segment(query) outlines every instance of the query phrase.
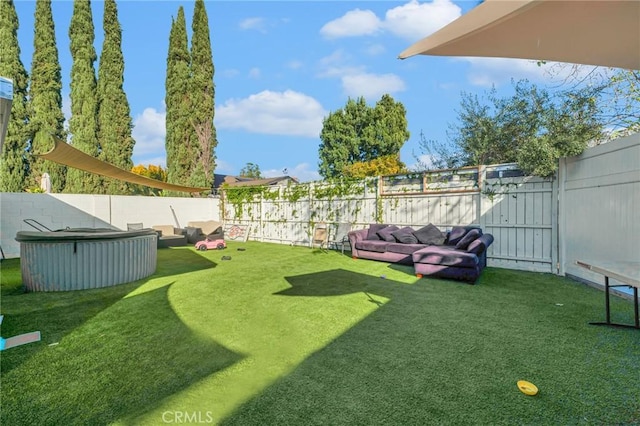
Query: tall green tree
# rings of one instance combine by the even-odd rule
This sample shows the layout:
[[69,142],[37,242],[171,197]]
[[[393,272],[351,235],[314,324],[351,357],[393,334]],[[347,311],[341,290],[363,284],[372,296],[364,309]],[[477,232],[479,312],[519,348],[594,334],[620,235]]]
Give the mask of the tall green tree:
[[[71,56],[73,61],[71,73],[71,117],[69,123],[69,130],[72,135],[71,141],[74,147],[93,157],[98,157],[100,152],[97,135],[97,99],[96,88],[97,84],[94,64],[97,58],[96,52],[93,44],[95,35],[90,0],[75,0],[69,32]],[[74,168],[68,168],[65,192],[78,193],[104,193],[100,176],[82,171]]]
[[[35,154],[41,154],[53,148],[54,139],[66,141],[66,132],[64,128],[65,118],[62,109],[62,80],[55,34],[55,29],[50,0],[37,0],[35,15],[34,48],[31,66],[31,80],[29,92],[31,145],[30,153]],[[30,186],[38,186],[42,174],[46,172],[50,175],[52,191],[61,192],[65,187],[67,167],[31,155],[31,171]]]
[[515,84],[515,92],[512,96],[499,97],[493,89],[488,94],[487,99],[482,100],[475,95],[463,94],[457,123],[451,125],[448,135],[452,143],[452,148],[430,150],[432,143],[421,143],[423,150],[432,155],[436,153],[434,162],[454,167],[472,165],[516,162],[523,171],[537,176],[551,177],[557,169],[559,157],[578,155],[587,147],[590,141],[599,140],[602,136],[603,125],[597,114],[597,102],[589,89],[575,91],[554,96],[524,80]]
[[579,90],[590,92],[598,104],[597,113],[598,118],[611,133],[612,137],[622,136],[640,131],[640,71],[615,68],[597,67],[575,64],[558,63],[548,64],[543,62],[539,64],[545,67],[546,74],[554,81],[559,81],[560,87],[570,93]]
[[240,171],[240,176],[258,179],[262,178],[262,174],[260,170],[259,165],[254,163],[248,162]]
[[165,145],[167,156],[167,181],[176,184],[188,184],[193,161],[190,156],[190,151],[193,128],[190,121],[191,109],[191,104],[189,96],[190,82],[190,65],[191,61],[188,46],[184,8],[180,6],[176,19],[173,20],[170,33],[165,87],[166,121],[166,136]]
[[320,163],[319,168],[320,175],[325,178],[333,178],[341,176],[346,167],[358,162],[368,162],[383,156],[398,155],[401,148],[408,139],[410,135],[407,129],[406,111],[403,105],[395,100],[389,95],[384,94],[374,107],[369,107],[363,97],[348,100],[344,108],[329,114],[323,121],[323,126],[320,136],[321,142],[319,150]]
[[[103,23],[104,39],[99,63],[97,91],[98,105],[98,142],[101,149],[100,155],[102,160],[125,170],[130,170],[133,166],[132,158],[135,141],[132,136],[132,122],[128,100],[123,88],[124,80],[124,60],[121,47],[122,41],[122,33],[117,11],[115,0],[105,0],[104,5]],[[113,179],[104,179],[105,193],[112,194],[126,194],[132,191],[126,182]]]
[[25,157],[28,141],[28,128],[27,97],[28,75],[20,59],[20,49],[17,35],[19,23],[13,0],[0,1],[0,76],[10,78],[13,82],[13,100],[9,122],[0,160],[0,192],[20,192],[25,189],[27,176],[27,162]]
[[216,132],[214,125],[214,101],[215,89],[213,80],[214,72],[209,25],[204,0],[196,0],[192,24],[191,63],[191,87],[189,93],[191,97],[191,104],[192,108],[190,120],[194,133],[192,137],[192,155],[193,164],[189,178],[188,184],[194,186],[211,187],[213,180],[213,171],[215,167],[215,161],[214,150],[217,145]]

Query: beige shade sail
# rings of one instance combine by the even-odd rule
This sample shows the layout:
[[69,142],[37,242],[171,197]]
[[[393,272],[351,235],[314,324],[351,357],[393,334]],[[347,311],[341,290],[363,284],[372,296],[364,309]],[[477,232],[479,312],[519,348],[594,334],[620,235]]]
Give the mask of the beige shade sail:
[[416,55],[492,57],[553,61],[640,70],[640,1],[592,0],[525,0],[513,1],[487,0],[467,13],[431,35],[413,44],[398,56],[401,60]]
[[46,153],[36,156],[64,165],[92,173],[132,183],[160,189],[192,193],[197,192],[211,191],[211,188],[207,188],[183,186],[160,181],[143,176],[124,170],[86,154],[66,143],[61,141],[55,140],[53,149]]

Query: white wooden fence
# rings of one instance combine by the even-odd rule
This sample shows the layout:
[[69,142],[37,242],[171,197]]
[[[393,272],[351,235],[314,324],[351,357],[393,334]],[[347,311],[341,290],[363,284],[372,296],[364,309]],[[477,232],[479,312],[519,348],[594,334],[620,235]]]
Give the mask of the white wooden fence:
[[45,194],[0,194],[0,245],[7,257],[19,256],[19,246],[14,239],[17,231],[30,228],[21,220],[33,218],[53,228],[112,225],[124,229],[129,222],[144,222],[145,226],[174,223],[173,209],[182,223],[193,220],[223,220],[227,226],[237,224],[249,226],[249,239],[275,243],[309,245],[315,224],[326,221],[334,231],[338,223],[351,223],[354,230],[378,222],[418,227],[431,222],[444,231],[455,225],[478,225],[496,238],[488,253],[488,264],[492,266],[572,275],[590,281],[598,282],[602,279],[575,266],[575,261],[581,259],[624,260],[640,261],[640,133],[586,150],[579,156],[561,159],[557,179],[551,180],[519,175],[512,165],[486,166],[434,173],[386,177],[366,180],[339,190],[329,190],[326,184],[314,183],[264,190],[250,201],[234,203],[229,194],[223,194],[221,199],[204,199]]
[[376,222],[417,227],[432,223],[445,231],[456,225],[478,225],[496,238],[488,253],[488,265],[552,273],[557,262],[556,203],[551,202],[556,198],[554,182],[533,177],[522,176],[513,164],[444,171],[433,173],[390,176],[354,183],[343,192],[326,190],[327,184],[315,183],[307,184],[303,196],[291,198],[289,188],[277,187],[256,196],[253,201],[240,202],[231,192],[236,190],[223,191],[224,221],[248,227],[250,238],[261,241],[291,244],[310,245],[315,224],[325,221],[335,231],[339,223],[350,222],[355,230]]

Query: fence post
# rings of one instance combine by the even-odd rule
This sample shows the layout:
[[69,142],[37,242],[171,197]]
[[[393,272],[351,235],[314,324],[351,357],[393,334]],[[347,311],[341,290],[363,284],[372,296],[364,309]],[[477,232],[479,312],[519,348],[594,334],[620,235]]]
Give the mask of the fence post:
[[478,198],[476,214],[476,221],[485,233],[487,228],[485,228],[486,222],[482,203],[483,203],[483,187],[486,177],[486,167],[483,165],[478,165],[478,176],[477,180],[478,188],[478,192],[477,196]]
[[[559,165],[557,173],[557,182],[554,182],[553,188],[555,191],[555,195],[552,205],[552,209],[555,209],[555,213],[552,217],[552,235],[555,228],[556,236],[552,243],[555,248],[555,260],[556,274],[563,276],[565,275],[565,243],[566,245],[565,236],[566,231],[565,226],[565,209],[563,204],[565,195],[566,163],[566,157],[559,158]],[[553,224],[553,217],[557,218]]]

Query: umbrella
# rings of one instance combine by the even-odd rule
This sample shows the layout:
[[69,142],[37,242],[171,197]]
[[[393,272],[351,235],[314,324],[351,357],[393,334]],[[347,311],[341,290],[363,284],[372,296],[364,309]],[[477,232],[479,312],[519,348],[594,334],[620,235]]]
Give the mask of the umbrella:
[[400,60],[416,55],[495,57],[553,61],[640,70],[640,1],[537,0],[504,1],[496,0],[487,0],[451,23],[429,36],[413,44],[399,55]]

